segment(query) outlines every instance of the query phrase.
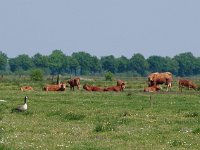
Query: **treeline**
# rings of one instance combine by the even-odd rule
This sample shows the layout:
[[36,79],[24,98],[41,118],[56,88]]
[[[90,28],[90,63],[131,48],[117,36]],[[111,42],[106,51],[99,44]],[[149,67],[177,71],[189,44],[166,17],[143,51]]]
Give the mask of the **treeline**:
[[11,73],[20,74],[24,74],[34,69],[38,69],[42,70],[46,74],[52,75],[59,74],[84,75],[96,75],[101,74],[107,72],[111,72],[115,74],[123,74],[133,76],[145,76],[151,72],[161,72],[168,71],[172,73],[177,76],[191,76],[200,74],[200,57],[196,57],[190,52],[182,53],[177,55],[172,58],[171,57],[151,56],[146,59],[143,55],[139,53],[134,54],[129,60],[127,57],[123,56],[116,58],[112,55],[106,56],[99,58],[95,56],[91,56],[89,53],[83,52],[75,52],[70,56],[65,55],[61,50],[55,50],[49,55],[42,55],[38,53],[31,57],[28,55],[23,54],[18,56],[14,58],[8,58],[6,54],[0,51],[0,70],[1,74],[7,74]]

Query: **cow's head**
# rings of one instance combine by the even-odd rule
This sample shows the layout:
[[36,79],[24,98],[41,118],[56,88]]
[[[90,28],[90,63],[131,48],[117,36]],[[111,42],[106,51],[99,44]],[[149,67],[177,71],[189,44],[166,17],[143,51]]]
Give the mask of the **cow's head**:
[[156,91],[162,90],[160,89],[162,88],[158,85],[155,86]]
[[60,88],[61,86],[60,90],[61,88],[61,91],[65,91],[66,87],[66,83],[61,83]]

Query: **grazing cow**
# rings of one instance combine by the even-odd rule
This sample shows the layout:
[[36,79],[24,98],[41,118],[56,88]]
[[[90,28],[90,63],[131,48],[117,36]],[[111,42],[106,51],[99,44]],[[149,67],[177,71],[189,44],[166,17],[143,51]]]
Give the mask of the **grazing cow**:
[[165,72],[161,73],[155,72],[157,73],[151,73],[148,77],[149,87],[154,86],[152,85],[165,84],[167,85],[167,92],[169,87],[171,89],[173,79],[172,78],[172,74],[169,72]]
[[155,92],[160,90],[161,89],[158,85],[154,85],[149,87],[144,88],[144,92]]
[[103,89],[101,87],[88,85],[86,84],[84,84],[83,86],[83,90],[84,89],[87,91],[103,91]]
[[182,89],[183,87],[187,87],[189,91],[190,87],[191,88],[195,90],[197,89],[197,85],[194,84],[191,80],[183,79],[179,79],[178,84],[179,82],[179,89],[182,93]]
[[23,86],[19,89],[22,91],[32,91],[34,89],[30,86]]
[[70,89],[72,90],[73,89],[74,91],[74,86],[77,86],[78,91],[79,90],[80,82],[80,78],[78,77],[71,79],[67,81],[70,85]]
[[116,92],[123,91],[123,86],[112,86],[110,87],[104,88],[104,91],[115,91]]
[[61,84],[49,85],[48,85],[44,87],[43,88],[44,91],[65,91],[66,87],[66,84],[64,83],[59,83]]
[[125,82],[122,80],[117,80],[117,86],[122,86],[122,90],[126,89],[125,88]]

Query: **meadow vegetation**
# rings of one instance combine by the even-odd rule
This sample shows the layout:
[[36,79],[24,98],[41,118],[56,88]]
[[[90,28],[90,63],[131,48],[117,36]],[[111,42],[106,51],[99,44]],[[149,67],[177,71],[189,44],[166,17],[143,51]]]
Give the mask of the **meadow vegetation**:
[[[165,92],[165,88],[161,91],[157,93],[144,93],[143,89],[146,85],[146,78],[132,78],[126,79],[127,83],[127,88],[122,92],[90,92],[84,91],[81,87],[80,91],[70,91],[68,87],[65,92],[46,92],[42,91],[42,87],[51,81],[46,80],[33,82],[28,79],[1,79],[0,84],[0,149],[11,150],[25,149],[29,150],[34,149],[52,149],[87,150],[116,150],[121,149],[125,150],[140,149],[152,150],[159,149],[199,149],[200,127],[200,92],[198,91],[184,89],[182,93],[178,91],[178,87],[175,81],[171,92]],[[81,85],[88,83],[104,87],[110,85],[115,85],[116,81],[106,81],[102,79],[95,78],[94,80],[82,80]],[[12,112],[11,110],[23,101],[25,95],[28,95],[28,110],[22,113]],[[35,91],[23,92],[19,90],[20,86],[27,85],[32,85]],[[200,85],[200,79],[194,81]]]

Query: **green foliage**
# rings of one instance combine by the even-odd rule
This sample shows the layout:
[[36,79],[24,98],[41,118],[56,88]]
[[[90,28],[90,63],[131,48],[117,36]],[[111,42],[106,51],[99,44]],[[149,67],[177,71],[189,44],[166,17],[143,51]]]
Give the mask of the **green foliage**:
[[134,54],[134,55],[130,60],[129,69],[133,71],[133,72],[137,72],[139,74],[143,76],[144,76],[148,75],[146,74],[146,70],[148,70],[148,63],[144,57],[144,56],[138,53],[139,54]]
[[51,74],[52,74],[54,75],[59,73],[59,75],[62,71],[64,62],[66,57],[62,51],[60,50],[54,50],[50,55],[48,59],[49,65],[50,71],[51,69]]
[[113,79],[113,73],[109,71],[106,73],[105,74],[105,80],[108,81],[112,81]]
[[102,68],[107,71],[109,71],[113,73],[115,73],[117,71],[117,67],[118,67],[117,61],[113,55],[108,56],[102,57],[101,58]]
[[43,79],[43,71],[40,69],[35,69],[31,71],[31,80],[36,81],[42,81]]
[[11,71],[20,75],[23,75],[28,72],[34,68],[38,68],[43,70],[46,75],[66,74],[77,75],[100,75],[104,72],[110,71],[114,74],[123,74],[131,76],[147,76],[151,72],[164,72],[166,71],[171,73],[176,76],[185,76],[200,75],[200,57],[196,57],[190,52],[182,53],[172,58],[168,57],[164,57],[158,56],[153,55],[146,59],[143,55],[139,53],[133,54],[133,56],[129,59],[123,56],[116,58],[112,55],[106,56],[101,57],[100,60],[97,56],[92,56],[88,53],[82,51],[80,52],[74,52],[71,56],[67,56],[60,50],[53,50],[49,56],[44,56],[39,53],[36,54],[31,58],[27,55],[22,54],[14,58],[8,59],[5,53],[0,52],[0,73],[9,73]]
[[178,73],[181,76],[188,76],[193,75],[194,71],[196,66],[195,65],[196,59],[191,52],[186,52],[188,53],[183,53],[175,56],[174,59],[177,61],[179,66]]
[[10,68],[12,72],[14,72],[18,70],[22,70],[26,71],[33,68],[34,66],[32,59],[27,55],[23,54],[24,55],[20,55],[15,58],[10,59],[9,62]]
[[0,70],[5,70],[7,65],[7,59],[8,59],[6,54],[0,51]]

